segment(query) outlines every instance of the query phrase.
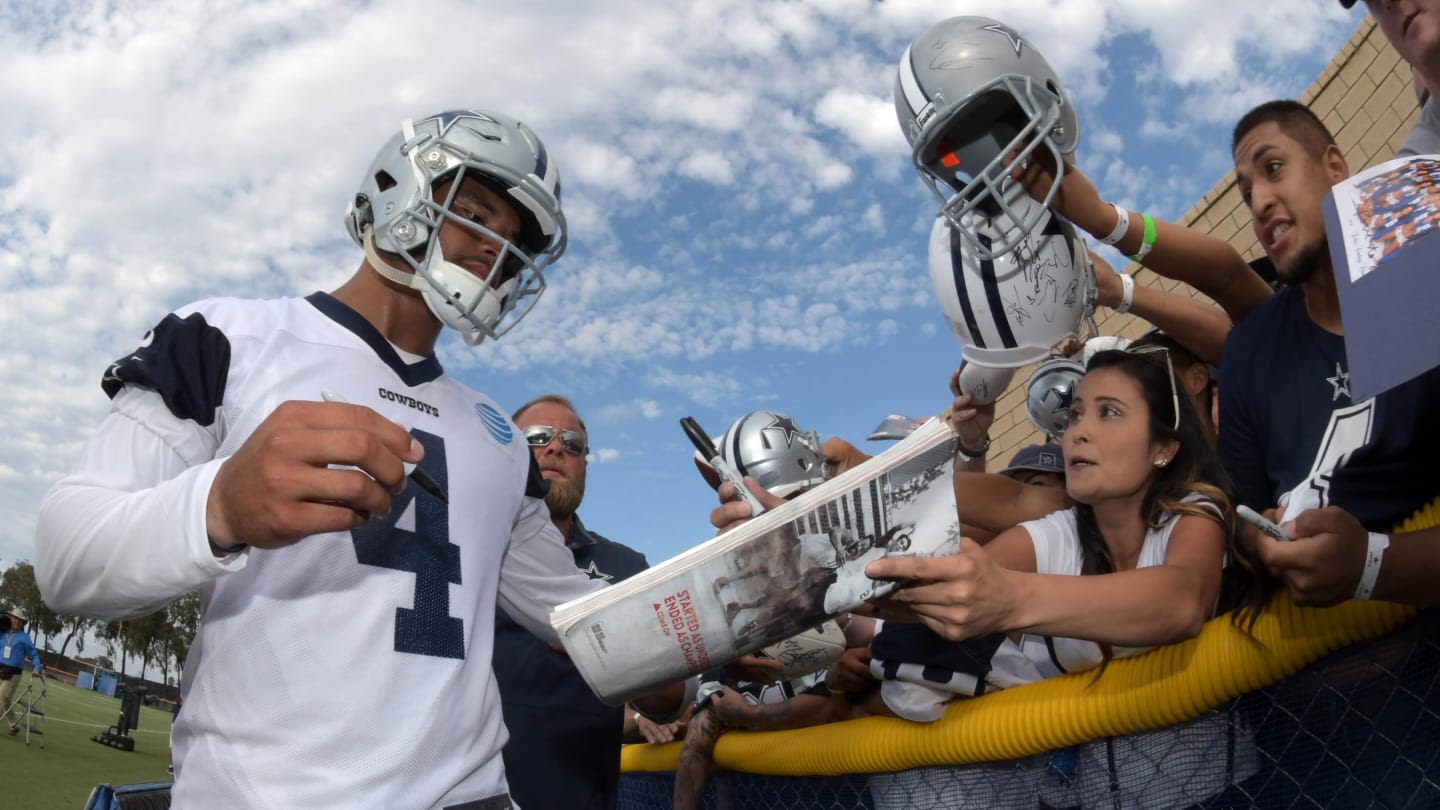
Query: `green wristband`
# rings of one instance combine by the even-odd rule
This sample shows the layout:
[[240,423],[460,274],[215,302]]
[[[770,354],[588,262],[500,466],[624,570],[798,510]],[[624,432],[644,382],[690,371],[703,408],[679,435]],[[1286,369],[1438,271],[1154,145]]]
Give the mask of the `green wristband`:
[[1149,214],[1141,213],[1144,226],[1142,242],[1137,252],[1129,257],[1132,261],[1141,262],[1154,247],[1157,235],[1155,221]]

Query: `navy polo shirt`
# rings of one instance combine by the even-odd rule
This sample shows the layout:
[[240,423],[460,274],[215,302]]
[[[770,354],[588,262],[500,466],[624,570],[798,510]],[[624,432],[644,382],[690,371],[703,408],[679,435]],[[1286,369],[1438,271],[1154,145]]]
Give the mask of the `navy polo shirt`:
[[[615,808],[617,797],[624,709],[603,705],[593,694],[566,655],[549,647],[497,608],[493,667],[501,695],[504,719],[510,736],[503,753],[511,796],[522,808]],[[576,515],[568,541],[578,568],[594,578],[616,583],[649,567],[643,554],[586,529]]]

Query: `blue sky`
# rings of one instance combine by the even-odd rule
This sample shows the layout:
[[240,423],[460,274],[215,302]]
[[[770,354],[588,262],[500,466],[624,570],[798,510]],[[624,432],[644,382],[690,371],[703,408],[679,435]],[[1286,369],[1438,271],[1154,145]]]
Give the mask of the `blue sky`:
[[296,295],[339,285],[361,259],[343,231],[342,212],[373,152],[404,118],[467,105],[500,109],[525,118],[544,138],[562,173],[571,240],[538,307],[513,333],[473,350],[448,337],[439,350],[448,370],[510,407],[550,390],[573,397],[589,423],[594,450],[582,518],[658,562],[708,538],[713,495],[695,472],[677,419],[690,414],[715,435],[752,408],[780,409],[821,434],[861,440],[887,413],[936,414],[949,400],[945,382],[961,355],[930,294],[924,246],[935,203],[912,171],[890,98],[896,62],[908,41],[933,22],[963,13],[993,16],[1019,30],[1059,71],[1082,119],[1079,163],[1109,198],[1172,219],[1229,169],[1228,127],[1255,102],[1300,95],[1363,17],[1321,0],[1027,0],[955,2],[708,0],[514,3],[288,0],[110,2],[0,1],[0,280],[7,300],[0,317],[11,346],[1,358],[0,567],[34,556],[35,505],[71,464],[106,409],[99,374],[172,308],[199,297]]

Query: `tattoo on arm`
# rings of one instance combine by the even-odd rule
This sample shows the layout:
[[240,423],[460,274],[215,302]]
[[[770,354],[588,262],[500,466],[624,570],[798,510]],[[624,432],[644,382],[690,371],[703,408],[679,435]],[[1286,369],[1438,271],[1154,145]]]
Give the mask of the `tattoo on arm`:
[[699,807],[709,773],[713,765],[713,753],[715,746],[725,727],[718,719],[712,707],[706,707],[693,715],[677,762],[673,806],[679,810],[692,810]]

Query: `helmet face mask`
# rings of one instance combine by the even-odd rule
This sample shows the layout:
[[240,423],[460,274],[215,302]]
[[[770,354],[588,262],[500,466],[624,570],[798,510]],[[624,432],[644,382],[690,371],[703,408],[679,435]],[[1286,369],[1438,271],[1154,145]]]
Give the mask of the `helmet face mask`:
[[829,476],[818,433],[803,430],[786,415],[766,410],[759,410],[747,414],[736,421],[716,444],[719,453],[743,475],[751,476],[765,489],[778,497],[788,498],[823,482]]
[[1038,223],[1041,215],[1033,209],[1019,211],[1015,202],[1030,195],[1008,175],[1012,166],[1031,160],[1037,149],[1044,149],[1056,167],[1056,177],[1042,198],[1041,209],[1048,205],[1058,190],[1066,159],[1078,147],[1079,121],[1055,72],[1027,40],[1003,24],[985,17],[956,17],[937,23],[909,44],[900,62],[894,94],[897,117],[911,147],[914,167],[939,200],[942,214],[963,230],[968,214],[982,213],[1000,226],[1001,238],[974,247],[983,258],[994,259],[1013,249]]
[[[418,290],[437,319],[460,332],[470,346],[505,333],[527,314],[545,288],[544,269],[563,253],[568,236],[560,202],[559,174],[538,137],[523,122],[495,113],[467,110],[442,113],[415,123],[408,121],[381,149],[364,176],[346,218],[349,234],[364,247],[371,267],[388,280]],[[509,240],[480,222],[456,212],[455,201],[463,186],[473,178],[512,207],[521,224],[517,237]],[[440,245],[440,232],[448,222],[498,246],[491,272],[484,279],[447,260]],[[377,250],[401,259],[408,271],[387,262]]]

